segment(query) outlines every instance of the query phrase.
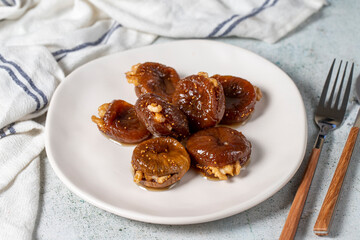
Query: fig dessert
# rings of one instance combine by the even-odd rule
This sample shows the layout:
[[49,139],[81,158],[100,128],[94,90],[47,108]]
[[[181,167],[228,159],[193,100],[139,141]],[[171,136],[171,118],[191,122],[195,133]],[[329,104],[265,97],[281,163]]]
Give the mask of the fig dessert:
[[225,113],[221,121],[222,125],[223,124],[244,123],[250,116],[254,109],[256,102],[260,100],[262,95],[260,89],[254,86],[248,81],[239,77],[230,76],[215,75],[211,77],[218,80],[221,84],[223,88],[225,96]]
[[129,83],[135,84],[135,93],[139,98],[142,94],[149,93],[153,93],[160,96],[166,100],[170,102],[172,101],[172,96],[174,92],[176,85],[180,79],[175,69],[172,68],[159,63],[151,62],[144,62],[146,63],[139,64],[132,66],[131,71],[126,73],[126,77]]
[[192,75],[180,80],[175,90],[173,97],[173,104],[179,107],[179,109],[185,113],[189,121],[190,130],[194,131],[215,126],[216,124],[220,122],[224,114],[225,108],[225,98],[222,86],[219,81],[214,78],[210,78],[207,73],[200,72],[196,75]]
[[147,130],[145,126],[138,118],[136,114],[135,109],[133,105],[122,100],[115,100],[110,103],[106,103],[102,105],[98,108],[98,112],[99,118],[93,115],[91,118],[93,122],[97,124],[99,130],[111,139],[121,143],[127,143],[131,144],[140,142],[150,137],[151,133]]
[[168,187],[181,179],[190,167],[190,158],[185,148],[176,139],[169,137],[159,137],[144,141],[136,146],[133,152],[131,164],[134,172],[134,182],[149,188],[164,188]]
[[221,180],[226,180],[230,176],[239,175],[241,167],[249,160],[251,152],[251,144],[242,133],[227,127],[215,127],[199,131],[193,135],[187,140],[186,147],[193,161],[193,165],[202,172],[205,176]]
[[157,136],[169,136],[173,137],[177,139],[182,139],[188,136],[189,132],[188,121],[184,113],[174,106],[155,94],[148,93],[143,95],[136,101],[135,108],[137,115],[151,133]]

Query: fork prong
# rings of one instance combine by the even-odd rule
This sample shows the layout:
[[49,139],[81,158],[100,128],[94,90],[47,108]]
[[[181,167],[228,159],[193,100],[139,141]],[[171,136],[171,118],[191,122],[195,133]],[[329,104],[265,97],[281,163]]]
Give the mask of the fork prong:
[[336,108],[340,107],[339,106],[339,103],[342,90],[342,89],[344,82],[345,77],[347,69],[348,62],[346,62],[346,63],[343,74],[341,82],[339,87],[338,92],[334,106]]
[[346,108],[348,101],[350,93],[351,86],[352,82],[353,72],[354,67],[354,63],[352,63],[352,65],[349,76],[347,85],[345,93],[343,99],[342,104],[340,110],[341,111],[345,111],[346,109]]
[[333,69],[336,59],[333,60],[333,61],[330,69],[325,83],[323,89],[318,106],[325,106],[326,95],[327,95],[328,90],[332,74]]
[[327,102],[328,107],[331,107],[333,100],[334,95],[336,88],[339,75],[341,69],[342,61],[341,59],[338,70],[338,72],[337,72],[335,80],[333,86],[329,99],[328,100],[328,104]]

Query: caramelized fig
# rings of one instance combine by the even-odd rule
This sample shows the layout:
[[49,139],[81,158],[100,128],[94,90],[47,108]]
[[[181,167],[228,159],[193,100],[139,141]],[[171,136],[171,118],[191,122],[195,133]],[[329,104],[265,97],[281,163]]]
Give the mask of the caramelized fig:
[[189,131],[188,122],[186,116],[178,108],[167,102],[160,97],[154,94],[148,93],[143,95],[136,101],[135,108],[137,115],[151,133],[158,136],[170,136],[179,139],[185,138],[189,135]]
[[160,96],[166,100],[171,102],[174,91],[176,85],[180,79],[176,71],[172,68],[159,63],[149,62],[144,62],[146,63],[134,65],[130,71],[126,73],[127,81],[135,85],[135,91],[137,96],[139,97],[143,94],[148,93],[153,93]]
[[181,179],[185,173],[190,169],[190,158],[185,148],[176,139],[169,137],[160,137],[147,140],[137,145],[133,152],[131,163],[134,171],[134,182],[150,188],[164,188],[168,187]]
[[222,125],[223,124],[244,123],[250,116],[254,109],[256,101],[261,99],[261,91],[246,80],[238,77],[232,76],[227,76],[215,75],[211,77],[218,80],[221,84],[223,88],[225,96],[225,113],[221,121]]
[[242,133],[227,127],[214,127],[197,132],[190,137],[187,142],[186,147],[196,167],[207,176],[221,180],[226,180],[230,174],[230,176],[239,175],[241,167],[245,165],[249,158],[251,153],[251,144]]
[[138,118],[136,114],[135,109],[133,105],[122,100],[115,100],[110,103],[106,103],[102,105],[98,108],[98,114],[100,118],[92,115],[92,121],[97,124],[99,130],[110,138],[116,141],[123,143],[137,143],[142,141],[150,137],[151,133],[147,130],[145,126]]
[[173,96],[173,103],[183,111],[189,120],[190,129],[194,131],[215,126],[223,117],[225,109],[225,98],[222,86],[216,79],[208,77],[207,73],[201,72],[196,75],[189,76],[179,81]]

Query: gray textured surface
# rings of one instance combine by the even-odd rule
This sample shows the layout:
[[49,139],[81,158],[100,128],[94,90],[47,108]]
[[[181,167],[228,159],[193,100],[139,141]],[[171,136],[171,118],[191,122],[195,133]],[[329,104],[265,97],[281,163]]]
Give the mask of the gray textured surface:
[[[328,1],[332,4],[313,16],[295,31],[276,44],[269,44],[253,40],[232,38],[219,40],[250,50],[270,60],[282,69],[294,80],[302,95],[308,115],[308,125],[309,131],[308,146],[303,164],[297,173],[287,185],[272,197],[257,206],[237,215],[224,219],[208,223],[180,226],[172,226],[156,225],[129,220],[104,211],[85,202],[69,191],[61,181],[57,178],[44,154],[41,164],[41,200],[34,238],[41,239],[186,239],[277,239],[280,234],[298,185],[304,172],[308,157],[317,133],[317,129],[312,119],[313,107],[318,101],[326,74],[333,58],[343,59],[356,62],[355,75],[358,75],[360,68],[360,33],[359,29],[360,19],[360,1],[352,0],[344,1]],[[312,230],[326,192],[349,131],[356,115],[359,106],[353,100],[348,106],[348,111],[344,124],[327,138],[299,226],[296,239],[317,239]],[[331,235],[321,239],[360,239],[360,233],[357,226],[360,221],[360,169],[359,165],[360,153],[360,146],[358,140],[349,168],[335,214]],[[160,38],[156,43],[172,40]]]

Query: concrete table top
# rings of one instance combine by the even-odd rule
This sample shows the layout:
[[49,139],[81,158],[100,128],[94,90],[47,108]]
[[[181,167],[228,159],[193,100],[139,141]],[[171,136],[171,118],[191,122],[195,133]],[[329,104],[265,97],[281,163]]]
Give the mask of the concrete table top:
[[[270,44],[250,39],[227,38],[217,40],[238,46],[254,52],[273,62],[288,74],[293,80],[301,92],[305,105],[308,117],[308,141],[306,153],[303,163],[294,177],[280,191],[264,202],[246,211],[230,217],[212,222],[200,224],[179,226],[150,224],[126,219],[107,212],[91,205],[70,192],[54,173],[44,152],[41,162],[41,188],[40,205],[34,235],[35,239],[159,239],[202,239],[206,240],[217,239],[277,239],[280,235],[296,191],[304,172],[318,130],[313,120],[314,105],[318,102],[326,75],[331,63],[334,58],[355,62],[354,78],[360,73],[360,1],[352,0],[343,1],[329,1],[330,5],[323,8],[285,38],[274,44]],[[354,93],[352,93],[344,122],[339,129],[333,132],[327,137],[299,225],[296,239],[318,239],[312,230],[334,172],[343,147],[360,105],[354,101]],[[360,239],[360,233],[358,226],[360,218],[360,144],[358,139],[345,180],[336,210],[330,235],[320,239]],[[154,44],[169,41],[174,39],[159,38]]]

